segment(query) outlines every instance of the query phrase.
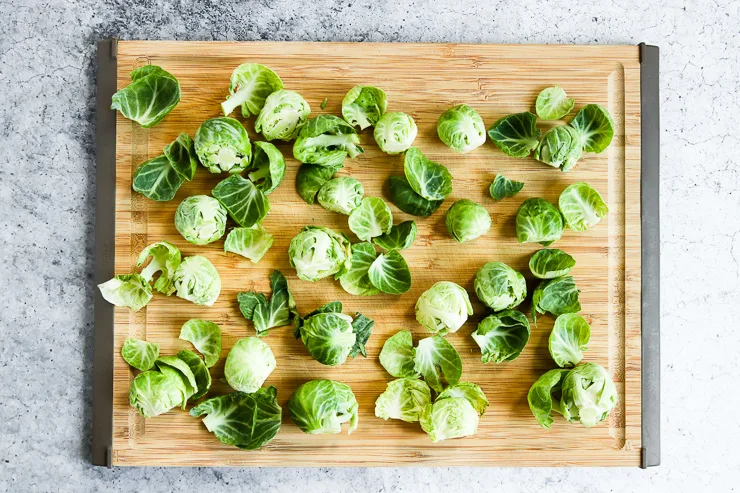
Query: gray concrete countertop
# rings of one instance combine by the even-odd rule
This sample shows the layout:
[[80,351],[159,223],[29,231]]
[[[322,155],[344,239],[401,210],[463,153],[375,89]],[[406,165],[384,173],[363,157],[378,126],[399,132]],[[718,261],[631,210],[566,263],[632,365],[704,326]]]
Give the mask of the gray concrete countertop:
[[[735,491],[740,480],[740,442],[738,372],[740,365],[740,330],[737,324],[740,298],[740,168],[737,157],[740,141],[740,1],[635,0],[542,1],[421,1],[406,3],[388,0],[310,1],[139,2],[76,0],[0,0],[0,140],[3,158],[0,176],[0,278],[3,289],[0,327],[0,492],[170,492],[231,491],[288,492],[505,491],[520,492],[694,491]],[[93,233],[95,198],[94,127],[96,41],[112,36],[130,39],[381,41],[418,42],[635,44],[644,41],[661,47],[662,168],[661,175],[663,465],[653,469],[480,469],[476,468],[348,469],[261,469],[97,468],[90,465]]]

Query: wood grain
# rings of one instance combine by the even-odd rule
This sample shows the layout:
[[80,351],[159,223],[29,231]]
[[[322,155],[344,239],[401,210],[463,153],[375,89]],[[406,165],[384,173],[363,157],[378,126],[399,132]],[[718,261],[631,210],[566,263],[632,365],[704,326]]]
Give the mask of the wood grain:
[[[134,272],[136,255],[147,244],[164,239],[178,245],[184,255],[203,254],[217,266],[224,284],[214,307],[200,307],[178,298],[158,295],[138,314],[121,307],[115,310],[114,465],[242,466],[509,465],[513,466],[640,465],[640,106],[638,48],[633,46],[507,46],[420,44],[289,43],[258,42],[240,43],[125,41],[119,43],[118,87],[128,85],[130,70],[147,63],[161,65],[179,79],[183,93],[182,102],[157,127],[147,130],[117,115],[116,273]],[[292,157],[291,144],[279,145],[289,166],[284,183],[270,196],[271,210],[263,225],[275,236],[274,245],[258,265],[223,251],[223,241],[200,247],[186,242],[173,227],[174,211],[181,200],[193,194],[207,194],[223,176],[211,175],[202,167],[169,203],[155,203],[131,191],[132,172],[141,161],[154,157],[183,130],[193,136],[201,121],[219,115],[232,69],[244,61],[267,64],[281,76],[287,88],[300,92],[312,106],[313,114],[340,114],[342,96],[355,84],[375,85],[387,91],[390,110],[412,114],[420,130],[414,144],[432,159],[447,165],[454,177],[454,192],[431,218],[416,218],[419,234],[412,248],[404,252],[413,274],[412,290],[402,296],[352,297],[330,278],[313,284],[298,280],[287,259],[288,242],[304,225],[319,224],[349,233],[346,217],[303,203],[293,185],[298,164]],[[571,253],[578,261],[573,273],[581,291],[582,313],[592,325],[592,337],[585,359],[606,366],[617,384],[621,401],[607,422],[589,430],[557,418],[552,430],[540,429],[527,407],[526,394],[533,381],[554,365],[546,349],[553,318],[542,317],[522,355],[512,363],[481,365],[479,350],[470,336],[486,310],[474,299],[475,314],[459,332],[448,337],[464,358],[463,380],[478,383],[492,402],[474,437],[432,444],[418,425],[374,418],[374,402],[390,379],[376,359],[385,339],[400,329],[411,329],[416,341],[428,335],[415,321],[413,307],[418,296],[438,280],[455,281],[473,294],[473,275],[487,261],[500,260],[528,275],[527,261],[539,246],[516,243],[514,228],[515,211],[525,198],[542,197],[555,203],[567,184],[585,180],[601,192],[611,209],[608,218],[584,234],[567,231],[555,245]],[[223,378],[223,359],[236,339],[254,334],[253,326],[239,315],[235,293],[252,289],[269,293],[269,273],[278,268],[286,275],[301,314],[331,300],[342,300],[346,313],[361,312],[377,321],[364,359],[360,357],[334,369],[313,361],[288,327],[274,329],[266,339],[276,355],[278,366],[266,383],[277,386],[282,407],[298,385],[312,378],[332,378],[351,385],[360,403],[360,427],[353,435],[311,436],[301,433],[285,413],[279,436],[260,451],[245,451],[223,445],[197,420],[180,409],[146,421],[128,406],[128,385],[134,374],[119,354],[124,339],[130,335],[160,343],[163,355],[190,346],[177,338],[181,325],[190,318],[204,318],[220,324],[224,339],[222,359],[213,369],[213,395],[229,392]],[[447,149],[435,135],[438,115],[453,104],[466,103],[477,109],[488,126],[507,113],[531,110],[540,89],[558,83],[576,100],[576,111],[588,102],[606,106],[614,116],[617,134],[607,152],[585,156],[571,173],[563,173],[530,159],[508,158],[490,142],[464,156]],[[367,130],[360,134],[366,153],[346,163],[340,174],[360,179],[368,196],[388,197],[387,176],[402,173],[402,158],[381,153]],[[486,206],[494,222],[488,234],[462,247],[449,237],[444,228],[444,212],[457,199],[468,198]],[[495,203],[488,195],[488,186],[498,172],[527,184],[517,197]],[[395,221],[414,219],[391,205]],[[244,123],[255,139],[252,119]],[[529,291],[536,286],[529,275]],[[520,307],[528,313],[529,301]]]

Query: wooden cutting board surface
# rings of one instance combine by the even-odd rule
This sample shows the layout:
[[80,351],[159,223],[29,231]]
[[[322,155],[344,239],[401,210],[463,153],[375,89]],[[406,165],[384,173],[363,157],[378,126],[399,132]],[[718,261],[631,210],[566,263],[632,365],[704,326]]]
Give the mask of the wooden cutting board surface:
[[[239,43],[121,41],[118,46],[118,89],[128,85],[130,71],[144,64],[160,65],[178,78],[182,88],[182,102],[155,128],[145,129],[117,115],[115,270],[120,274],[135,271],[136,256],[148,244],[164,239],[177,245],[184,255],[206,255],[219,270],[224,287],[213,307],[200,307],[182,299],[156,294],[147,307],[136,314],[123,307],[115,309],[114,434],[112,458],[115,465],[240,466],[506,465],[510,466],[639,465],[641,421],[640,232],[640,98],[638,48],[633,46],[504,46],[480,45],[250,42]],[[190,195],[207,194],[225,175],[212,175],[200,166],[193,181],[182,186],[174,200],[160,204],[131,191],[132,174],[139,163],[162,153],[162,148],[184,130],[193,136],[202,121],[219,115],[233,68],[244,62],[264,63],[280,75],[286,88],[300,92],[312,107],[312,116],[324,113],[341,115],[341,99],[352,86],[365,83],[386,90],[390,110],[410,113],[420,130],[414,143],[430,158],[446,165],[454,176],[454,191],[439,210],[429,218],[412,218],[389,203],[387,176],[403,174],[402,157],[383,154],[373,142],[371,128],[360,133],[365,154],[347,161],[341,173],[361,180],[367,195],[386,198],[397,222],[416,219],[419,234],[414,245],[403,253],[412,270],[413,288],[402,296],[353,297],[330,278],[314,283],[299,280],[288,263],[288,244],[304,225],[324,225],[350,234],[345,216],[303,203],[294,189],[298,163],[292,158],[292,144],[278,144],[288,163],[285,180],[269,198],[272,209],[263,224],[275,237],[274,245],[258,265],[223,251],[223,240],[202,247],[188,243],[177,233],[172,218],[179,202]],[[125,337],[134,336],[161,344],[161,354],[172,354],[191,345],[178,339],[181,324],[193,317],[218,322],[223,332],[222,360],[211,370],[215,381],[210,396],[231,391],[222,379],[225,357],[237,338],[254,335],[253,326],[237,311],[236,294],[245,290],[270,291],[268,278],[273,268],[283,271],[302,315],[329,301],[342,300],[345,313],[361,312],[376,321],[367,354],[332,369],[312,360],[289,326],[272,330],[266,340],[279,362],[265,385],[276,385],[285,416],[278,436],[260,451],[245,451],[220,443],[199,420],[178,409],[146,421],[128,404],[128,388],[134,374],[119,354]],[[540,245],[516,243],[514,221],[516,210],[525,198],[542,197],[554,203],[567,184],[586,180],[602,194],[610,209],[608,217],[586,233],[567,231],[554,246],[571,253],[578,262],[572,272],[581,291],[582,313],[591,324],[592,336],[585,359],[606,366],[618,387],[620,401],[608,420],[591,429],[569,424],[558,416],[551,430],[541,429],[529,411],[526,396],[531,383],[554,366],[546,345],[554,319],[543,315],[521,357],[510,363],[482,365],[479,349],[470,335],[487,312],[473,294],[474,273],[487,261],[503,261],[526,275],[530,294],[535,285],[526,263]],[[476,312],[458,332],[447,336],[464,359],[463,381],[479,383],[491,403],[474,437],[432,443],[416,424],[374,417],[374,401],[391,379],[377,360],[384,340],[400,329],[411,329],[415,342],[429,335],[414,319],[414,304],[421,293],[440,280],[454,281],[469,291]],[[611,147],[600,155],[586,155],[572,172],[562,173],[534,160],[509,158],[489,142],[468,154],[457,154],[443,145],[436,136],[436,122],[443,110],[463,102],[476,108],[488,126],[506,114],[530,110],[540,89],[559,83],[576,102],[575,112],[589,102],[608,107],[617,128]],[[335,379],[351,385],[360,405],[359,429],[352,434],[314,436],[302,433],[290,420],[285,404],[299,384],[317,378]],[[444,213],[453,202],[466,197],[487,207],[494,222],[487,235],[461,246],[445,232]],[[527,184],[515,198],[493,202],[487,188],[497,173]],[[244,122],[252,140],[260,140],[251,119]],[[529,298],[519,308],[529,314]]]

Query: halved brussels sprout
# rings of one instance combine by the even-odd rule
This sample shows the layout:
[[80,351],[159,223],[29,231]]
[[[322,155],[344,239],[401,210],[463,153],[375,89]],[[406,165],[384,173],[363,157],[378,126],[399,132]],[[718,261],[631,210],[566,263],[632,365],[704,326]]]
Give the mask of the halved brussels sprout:
[[452,176],[446,167],[429,159],[416,147],[411,147],[406,152],[404,158],[404,172],[410,186],[416,193],[425,199],[432,201],[442,200],[448,197],[452,191]]
[[347,156],[353,158],[364,152],[360,144],[360,139],[353,127],[340,118],[333,115],[320,115],[307,121],[300,131],[297,139],[293,147],[293,156],[302,163],[309,163],[329,167],[340,167]]
[[585,182],[570,184],[561,194],[559,198],[558,205],[568,227],[575,231],[584,231],[595,225],[608,214],[608,207],[598,192]]
[[577,132],[580,144],[586,152],[590,152],[599,153],[605,150],[611,142],[614,134],[614,125],[613,120],[609,112],[601,106],[596,104],[589,104],[580,110],[570,124]]
[[464,104],[460,104],[449,109],[442,114],[438,120],[437,125],[437,130],[439,138],[448,146],[455,151],[462,153],[466,153],[484,144],[486,139],[486,131],[484,122],[476,110],[469,106]]
[[424,381],[412,378],[401,378],[388,383],[386,389],[377,399],[375,405],[375,416],[384,420],[391,419],[398,419],[407,422],[415,422],[419,421],[424,410],[427,406],[431,404],[431,392],[430,388]]
[[146,247],[140,254],[137,260],[137,267],[141,267],[151,256],[151,260],[147,266],[141,271],[141,275],[147,282],[151,282],[156,273],[160,271],[160,275],[154,283],[154,289],[169,296],[175,291],[172,280],[174,273],[181,261],[181,252],[177,247],[166,241],[160,241]]
[[283,83],[277,74],[264,65],[252,63],[245,63],[235,68],[231,75],[228,99],[221,104],[224,115],[228,117],[237,107],[241,106],[243,117],[247,118],[252,115],[258,115],[264,106],[267,98],[270,94],[283,88]]
[[476,434],[479,420],[478,412],[467,399],[459,397],[440,399],[427,406],[420,420],[422,428],[434,443],[447,439],[459,438]]
[[603,367],[594,363],[585,363],[575,367],[569,371],[562,380],[562,394],[560,406],[563,415],[570,423],[580,423],[587,428],[592,427],[607,418],[618,402],[618,393],[611,377]]
[[133,274],[119,275],[108,281],[98,285],[98,287],[104,299],[110,303],[117,306],[125,306],[136,312],[144,307],[152,298],[152,290],[147,280],[139,274],[131,273]]
[[573,109],[575,102],[574,98],[567,98],[566,92],[558,85],[542,89],[536,100],[536,111],[538,116],[544,120],[557,120],[563,118]]
[[132,81],[129,85],[118,91],[112,97],[111,109],[120,111],[123,116],[138,123],[145,128],[153,127],[172,111],[179,102],[181,97],[181,89],[178,81],[173,75],[156,65],[146,65],[131,71],[130,76]]
[[576,263],[575,259],[564,251],[557,249],[542,249],[531,256],[529,263],[530,270],[534,276],[540,279],[551,279],[565,275],[569,273]]
[[388,180],[391,197],[392,202],[403,212],[416,216],[427,217],[434,213],[443,204],[444,200],[428,200],[417,194],[411,186],[406,178],[402,176],[390,176]]
[[569,313],[558,316],[556,320],[548,341],[548,345],[551,356],[556,363],[561,367],[569,367],[577,364],[583,359],[583,352],[587,350],[587,345],[590,339],[590,327],[587,321],[581,316],[575,313]]
[[198,195],[185,198],[179,205],[176,211],[174,219],[176,230],[188,241],[197,245],[202,245],[214,242],[222,237],[225,232],[226,224],[226,210],[220,202],[212,197],[204,195]]
[[224,375],[228,384],[237,391],[252,393],[260,389],[268,377],[276,367],[276,361],[273,353],[269,346],[262,340],[256,337],[247,337],[238,340],[229,352],[225,362]]
[[344,118],[349,124],[354,126],[359,125],[361,130],[371,126],[375,125],[387,109],[387,98],[385,92],[380,89],[370,86],[358,86],[352,88],[345,96],[342,103],[342,114]]
[[361,202],[351,213],[348,220],[350,230],[357,235],[360,240],[369,241],[373,238],[389,233],[393,224],[393,220],[391,211],[387,204],[381,199],[376,197],[364,197]]
[[491,139],[503,152],[509,156],[522,158],[528,156],[537,147],[539,140],[540,132],[536,127],[536,116],[529,112],[524,112],[505,116],[494,123],[488,130],[488,134]]
[[317,197],[319,204],[327,210],[343,214],[348,215],[360,205],[363,199],[364,189],[361,183],[354,178],[342,176],[333,178],[326,182],[320,189]]
[[271,93],[267,98],[255,122],[255,131],[261,133],[267,141],[278,140],[289,141],[296,138],[301,127],[305,124],[311,111],[310,106],[301,95],[293,91],[281,89]]
[[132,186],[133,190],[152,200],[163,202],[171,200],[174,196],[184,181],[182,177],[178,174],[167,157],[163,155],[154,158],[140,164],[135,171],[132,182]]
[[561,237],[564,229],[564,222],[563,217],[556,207],[546,200],[539,198],[531,198],[524,201],[520,206],[517,212],[516,219],[516,227],[517,239],[519,243],[537,242],[544,246],[548,246]]
[[539,161],[567,172],[575,166],[582,153],[582,147],[577,130],[568,125],[562,125],[550,129],[544,135],[535,150],[534,158]]
[[212,306],[215,302],[220,294],[221,284],[219,273],[210,261],[206,257],[196,255],[184,258],[174,274],[173,280],[177,296],[199,305]]
[[194,142],[196,153],[201,163],[212,173],[239,173],[248,168],[252,152],[250,140],[246,130],[238,120],[226,117],[218,117],[204,121],[196,132]]
[[491,218],[487,210],[482,206],[468,199],[463,199],[454,203],[447,212],[445,218],[445,225],[450,235],[456,240],[461,243],[473,240],[485,234],[489,231],[491,224]]
[[524,182],[512,181],[500,174],[497,174],[493,182],[489,188],[489,194],[494,200],[498,201],[508,197],[513,197],[522,190],[524,186]]
[[288,409],[292,420],[303,432],[311,434],[336,434],[341,433],[341,425],[346,422],[350,423],[348,434],[352,433],[358,426],[358,403],[350,387],[340,382],[328,380],[312,380],[301,385],[291,397],[288,403]]
[[374,139],[382,151],[388,154],[398,154],[403,152],[410,148],[417,134],[418,130],[413,118],[405,113],[399,112],[387,112],[377,121],[374,131]]
[[472,337],[481,349],[482,356],[481,360],[484,364],[492,361],[496,364],[506,361],[512,361],[519,356],[528,342],[530,335],[530,324],[525,314],[515,310],[505,310],[498,313],[489,315],[481,321]]
[[226,210],[234,221],[241,226],[247,228],[251,227],[262,222],[269,212],[270,207],[269,201],[263,191],[258,188],[253,182],[244,178],[240,175],[232,175],[218,183],[211,193]]
[[475,276],[474,288],[479,300],[494,311],[499,311],[517,307],[525,298],[527,293],[526,282],[523,275],[502,262],[489,262],[479,269]]
[[415,308],[417,321],[430,332],[445,335],[449,332],[456,332],[467,320],[468,316],[473,314],[473,309],[467,292],[460,286],[450,281],[439,281],[421,295],[417,301]]
[[276,189],[282,181],[284,177],[286,169],[284,158],[281,152],[271,143],[258,141],[254,143],[254,153],[250,170],[247,176],[253,182],[257,188],[267,195]]
[[351,245],[348,239],[328,228],[313,226],[305,226],[301,232],[292,239],[289,248],[289,257],[291,266],[295,268],[299,278],[312,282],[334,274],[338,279],[351,268]]

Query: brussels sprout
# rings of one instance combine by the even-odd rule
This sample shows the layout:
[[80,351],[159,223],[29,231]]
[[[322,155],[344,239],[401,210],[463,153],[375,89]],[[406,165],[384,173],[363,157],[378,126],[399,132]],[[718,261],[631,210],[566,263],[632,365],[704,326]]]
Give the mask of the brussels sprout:
[[487,407],[489,406],[489,402],[482,390],[478,385],[470,382],[458,382],[457,384],[451,385],[446,388],[437,396],[436,401],[451,398],[462,398],[467,400],[471,404],[478,414],[479,416],[483,416]]
[[201,398],[207,393],[211,386],[212,381],[211,376],[203,360],[190,350],[185,349],[177,352],[177,357],[188,365],[195,379],[197,391],[190,397],[193,401]]
[[460,104],[449,109],[440,116],[437,123],[437,132],[440,140],[452,149],[461,153],[466,153],[484,144],[486,139],[486,131],[484,122],[478,113],[471,107],[464,104]]
[[406,151],[404,159],[404,172],[410,186],[420,196],[430,201],[443,200],[452,192],[452,176],[445,166],[430,160],[416,147],[411,147]]
[[427,406],[431,404],[431,392],[429,387],[424,381],[411,378],[401,378],[388,383],[386,390],[377,398],[375,405],[375,416],[385,420],[390,419],[398,419],[407,422],[415,422],[419,421],[424,410]]
[[608,208],[601,196],[596,190],[586,183],[580,182],[568,186],[560,195],[558,205],[568,227],[575,231],[584,231],[595,225],[608,214]]
[[176,171],[166,156],[161,155],[139,165],[135,171],[132,182],[132,188],[137,192],[152,200],[163,202],[171,200],[175,195],[182,184],[184,180]]
[[421,340],[418,344],[414,354],[415,370],[423,376],[427,384],[438,393],[443,391],[443,385],[442,380],[445,380],[448,385],[455,385],[459,380],[462,373],[462,361],[454,346],[439,335],[435,335]]
[[103,298],[110,303],[117,306],[125,306],[136,312],[144,307],[152,298],[152,291],[151,287],[145,278],[138,274],[133,274],[119,275],[108,281],[98,285],[100,291]]
[[155,361],[155,365],[161,373],[175,375],[179,376],[182,384],[180,388],[182,395],[182,400],[180,407],[184,410],[188,400],[197,393],[198,389],[195,377],[190,367],[186,362],[175,356],[161,356]]
[[312,380],[301,385],[291,397],[288,403],[288,409],[292,420],[303,432],[311,434],[340,434],[342,424],[349,421],[348,435],[352,433],[358,426],[358,403],[350,387],[340,382],[329,380]]
[[555,322],[554,327],[549,337],[548,347],[552,358],[560,367],[570,367],[579,363],[583,357],[583,351],[587,351],[587,345],[590,339],[590,327],[587,321],[581,316],[575,313],[569,313],[558,316]]
[[563,415],[570,423],[579,423],[588,428],[592,427],[607,418],[612,409],[616,406],[618,399],[617,389],[607,371],[600,365],[593,363],[584,363],[573,368],[566,374],[562,381],[562,395],[560,406]]
[[364,194],[364,189],[361,183],[356,179],[349,177],[337,177],[329,180],[321,187],[318,193],[318,201],[321,206],[330,211],[348,215],[360,205]]
[[535,150],[534,157],[537,160],[566,172],[573,168],[576,164],[582,153],[581,143],[579,139],[578,133],[573,127],[566,125],[562,125],[550,129],[544,135]]
[[445,200],[435,200],[431,201],[424,198],[415,192],[405,177],[399,176],[390,176],[388,181],[392,201],[403,212],[416,216],[428,217],[436,211],[442,204]]
[[340,167],[347,156],[353,158],[364,152],[359,144],[360,140],[354,128],[339,117],[332,115],[321,115],[308,120],[301,129],[293,148],[293,156],[302,163],[309,163],[329,167]]
[[221,238],[225,232],[227,211],[219,201],[206,195],[198,195],[185,198],[179,205],[176,211],[174,219],[176,230],[188,241],[197,245],[202,245],[214,242]]
[[371,282],[368,274],[368,270],[377,257],[375,249],[371,243],[365,242],[355,244],[351,246],[351,268],[339,278],[340,283],[343,289],[348,293],[357,296],[372,296],[381,292]]
[[412,336],[411,332],[407,330],[402,330],[387,339],[383,346],[379,356],[379,360],[381,364],[391,376],[398,378],[419,378],[420,374],[415,369],[415,363],[414,359],[415,351],[413,347]]
[[413,221],[404,221],[392,227],[390,232],[382,235],[373,239],[373,242],[380,247],[388,251],[393,250],[403,250],[409,248],[416,239],[417,231],[416,223]]
[[316,226],[305,226],[301,232],[292,239],[289,248],[290,265],[296,269],[297,274],[300,279],[313,282],[331,275],[341,278],[351,267],[351,245],[348,239],[328,228]]
[[235,253],[247,258],[253,263],[258,263],[272,246],[274,238],[265,228],[258,224],[248,228],[234,228],[228,234],[224,243],[224,251]]
[[175,272],[173,280],[177,296],[199,305],[212,306],[218,298],[221,287],[221,280],[218,272],[211,262],[207,258],[197,255],[184,258]]
[[609,112],[601,106],[596,104],[590,104],[585,106],[578,112],[570,124],[577,132],[579,141],[584,150],[588,152],[600,153],[608,147],[612,140],[614,133],[614,125],[613,120]]
[[556,278],[542,281],[536,288],[533,294],[532,301],[532,315],[536,324],[537,313],[543,314],[547,312],[557,316],[567,313],[576,313],[581,310],[581,306],[579,302],[579,292],[572,276],[564,276]]
[[203,422],[207,429],[214,434],[223,443],[243,449],[252,450],[258,449],[270,442],[277,434],[280,428],[282,419],[282,410],[277,401],[277,389],[273,386],[261,388],[254,393],[235,392],[224,396],[210,398],[192,409],[189,414],[194,417],[206,415]]
[[188,134],[183,132],[173,141],[164,147],[163,152],[166,157],[177,174],[183,179],[189,181],[193,179],[197,166],[198,162],[196,154],[194,142]]
[[221,331],[219,325],[213,322],[199,319],[190,319],[183,324],[179,335],[179,339],[190,342],[204,357],[206,367],[213,367],[219,360],[222,348]]
[[146,65],[131,72],[130,76],[132,81],[129,85],[115,93],[112,97],[111,109],[120,111],[125,118],[135,121],[145,128],[155,127],[179,102],[181,97],[181,90],[178,80],[171,74],[158,66],[152,65]]
[[387,109],[387,98],[385,92],[380,89],[370,86],[358,86],[352,88],[345,96],[342,102],[342,114],[344,118],[350,125],[354,126],[359,125],[361,130],[371,126],[375,125]]
[[516,307],[525,299],[527,292],[525,279],[523,275],[502,262],[489,262],[479,269],[475,276],[474,287],[477,296],[483,303],[494,311],[500,311]]
[[153,343],[129,337],[125,339],[121,350],[121,354],[124,360],[131,366],[139,370],[144,371],[150,370],[159,356],[159,344]]
[[265,194],[255,184],[239,175],[233,175],[218,183],[212,191],[212,195],[223,205],[233,220],[242,227],[251,227],[262,222],[269,212],[270,204]]
[[267,195],[276,189],[282,181],[284,177],[286,169],[285,162],[282,153],[273,144],[266,142],[255,142],[254,153],[251,166],[251,170],[247,175],[257,188]]
[[566,92],[558,85],[542,89],[536,100],[536,112],[539,117],[544,120],[557,120],[563,118],[573,109],[575,101],[573,98],[567,98]]
[[272,295],[269,302],[263,294],[251,291],[238,293],[237,298],[240,310],[245,318],[254,322],[255,329],[258,336],[266,335],[270,328],[288,325],[293,319],[296,314],[296,306],[288,287],[287,281],[280,271],[275,270],[270,277]]
[[456,240],[461,243],[473,240],[485,234],[489,231],[491,224],[491,218],[487,210],[482,206],[468,199],[463,199],[454,203],[448,210],[445,217],[445,225],[450,235]]
[[296,177],[296,188],[299,195],[306,203],[313,204],[317,194],[320,190],[333,176],[341,167],[341,165],[337,167],[326,167],[308,163],[303,163],[299,168]]
[[548,246],[561,237],[564,229],[564,221],[562,215],[553,204],[543,199],[539,198],[531,198],[524,201],[520,206],[517,212],[516,219],[516,227],[517,239],[519,243],[537,242],[544,246]]
[[180,406],[183,402],[184,383],[179,373],[175,371],[170,371],[165,373],[155,370],[149,370],[141,373],[134,378],[129,387],[129,402],[144,418],[151,418],[165,413],[176,407]]
[[147,282],[151,282],[156,273],[160,271],[160,275],[154,283],[154,289],[168,296],[174,293],[175,289],[172,280],[175,271],[181,262],[181,254],[178,248],[170,243],[165,241],[160,241],[146,247],[140,254],[137,260],[137,267],[141,267],[151,256],[151,260],[146,268],[141,271],[141,275]]
[[530,258],[529,265],[530,270],[534,276],[540,279],[551,279],[565,275],[569,273],[576,263],[575,259],[564,251],[557,249],[543,249],[538,251]]
[[266,99],[264,105],[255,122],[255,131],[261,133],[267,141],[278,140],[289,141],[296,138],[300,129],[305,123],[311,111],[310,106],[301,95],[293,91],[281,89],[270,94]]
[[359,206],[352,211],[348,220],[350,230],[358,236],[359,240],[368,241],[374,238],[390,232],[393,224],[393,220],[391,211],[387,204],[381,199],[376,197],[364,197]]
[[230,95],[227,100],[221,103],[222,109],[225,116],[230,115],[237,107],[241,106],[243,117],[247,118],[253,115],[258,115],[264,106],[269,95],[283,88],[283,83],[277,74],[270,69],[260,64],[246,63],[235,68],[231,75],[229,91]]
[[494,200],[498,201],[508,197],[513,197],[523,189],[524,183],[507,179],[504,175],[497,174],[493,182],[489,188],[489,194]]
[[252,393],[260,389],[263,384],[276,367],[276,362],[273,352],[265,342],[255,337],[247,337],[238,340],[229,352],[225,362],[224,375],[228,384],[237,391]]
[[554,421],[552,414],[553,411],[560,413],[560,404],[558,400],[553,397],[560,397],[561,391],[562,381],[569,370],[559,369],[553,369],[542,375],[531,387],[528,393],[528,402],[531,411],[538,423],[545,429],[549,429]]
[[411,275],[408,265],[403,257],[399,252],[394,250],[378,255],[378,256],[369,268],[368,273],[369,278],[372,284],[382,292],[388,294],[398,295],[406,293],[411,288]]
[[343,364],[346,360],[357,339],[352,326],[352,317],[339,313],[318,313],[304,319],[300,328],[300,336],[310,355],[319,363],[329,366],[335,366]]
[[446,281],[439,281],[421,295],[417,301],[415,308],[417,321],[430,332],[445,335],[449,332],[455,332],[466,322],[468,315],[472,315],[473,311],[468,294],[462,287],[454,283]]
[[239,173],[248,168],[252,152],[251,144],[246,130],[238,120],[226,117],[218,117],[207,120],[201,124],[196,132],[194,142],[196,153],[202,165],[206,167],[211,173]]
[[506,361],[512,361],[519,356],[529,340],[530,334],[530,325],[525,314],[515,310],[505,310],[495,314],[489,315],[481,321],[472,337],[481,349],[481,360],[484,364],[492,361],[496,364]]
[[434,443],[447,439],[459,438],[476,434],[479,420],[478,412],[466,398],[454,397],[439,400],[427,406],[420,420],[422,428]]
[[529,112],[524,112],[505,116],[494,123],[488,130],[488,134],[492,141],[508,156],[523,158],[528,156],[538,145],[540,132],[536,127],[536,116]]
[[418,129],[412,117],[402,112],[386,112],[382,116],[375,125],[374,134],[374,138],[377,144],[382,151],[388,154],[399,154],[409,149],[417,135]]

